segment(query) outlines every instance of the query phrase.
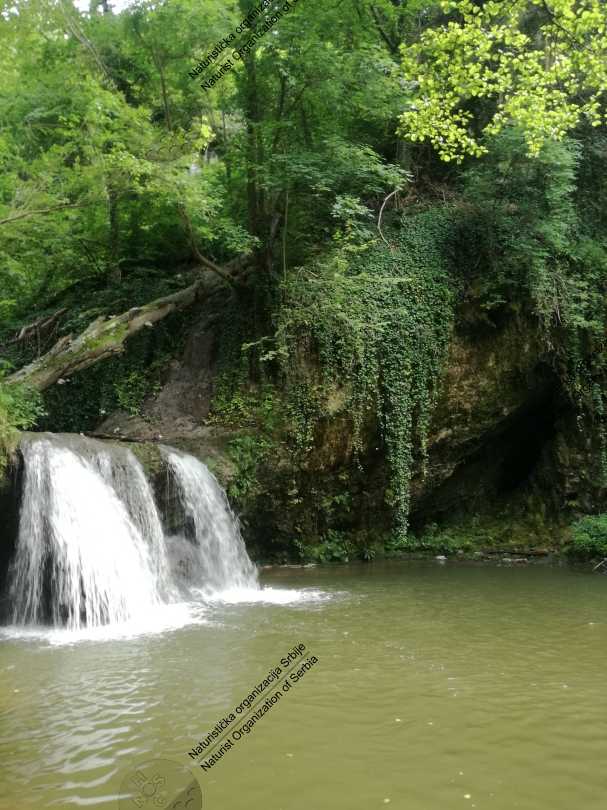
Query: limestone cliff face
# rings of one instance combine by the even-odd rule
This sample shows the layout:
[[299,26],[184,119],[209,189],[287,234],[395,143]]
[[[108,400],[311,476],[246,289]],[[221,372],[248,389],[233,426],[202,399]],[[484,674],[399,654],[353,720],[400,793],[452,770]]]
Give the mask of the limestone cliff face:
[[[411,525],[413,530],[493,515],[501,527],[509,514],[533,512],[538,519],[565,520],[576,513],[603,511],[607,506],[607,492],[600,485],[598,445],[591,425],[584,430],[549,361],[550,356],[532,321],[513,317],[497,326],[461,316],[454,334],[430,429],[427,470],[423,478],[418,470],[411,484]],[[139,418],[115,412],[96,429],[111,440],[132,441],[132,447],[148,471],[167,515],[171,516],[171,499],[156,444],[175,445],[203,459],[227,488],[230,499],[241,518],[249,549],[256,558],[288,558],[303,544],[313,543],[336,532],[367,540],[390,534],[392,523],[389,476],[382,440],[373,421],[364,426],[364,448],[359,460],[355,458],[352,423],[344,390],[332,391],[328,415],[317,423],[310,452],[304,455],[294,453],[286,419],[270,436],[253,424],[221,424],[208,418],[217,377],[218,335],[216,310],[203,308],[192,328],[183,355],[173,359],[161,391],[148,399]],[[5,570],[17,524],[20,467],[18,454],[0,479],[0,572]]]
[[2,616],[7,606],[3,601],[2,594],[5,594],[5,586],[9,565],[14,549],[14,542],[17,534],[18,524],[18,514],[21,484],[21,467],[18,456],[14,453],[6,467],[0,475],[0,616]]
[[500,328],[486,327],[458,331],[454,337],[437,407],[433,416],[430,440],[430,462],[426,478],[415,482],[416,510],[430,516],[468,503],[473,507],[476,500],[495,493],[512,491],[532,476],[555,430],[555,414],[560,396],[557,379],[547,364],[540,338],[530,324],[513,319]]
[[[604,501],[605,493],[594,483],[598,480],[592,442],[581,432],[574,413],[549,363],[543,342],[531,321],[513,318],[498,326],[462,323],[455,333],[431,426],[428,469],[424,478],[417,474],[412,483],[412,524],[414,528],[459,515],[482,513],[490,502],[507,506],[510,500],[533,495],[547,511],[596,510]],[[359,465],[353,454],[352,427],[342,391],[335,391],[330,415],[316,427],[313,452],[295,459],[286,442],[275,437],[271,448],[243,459],[237,444],[244,431],[205,424],[212,398],[217,350],[215,323],[204,311],[192,332],[183,357],[175,361],[166,384],[158,396],[147,403],[142,418],[114,414],[99,427],[103,433],[139,440],[154,440],[182,447],[207,462],[226,486],[243,522],[248,542],[264,551],[269,544],[277,550],[292,548],[294,537],[304,541],[320,537],[331,529],[370,534],[390,530],[389,478],[381,441],[373,424],[365,430],[365,449]]]

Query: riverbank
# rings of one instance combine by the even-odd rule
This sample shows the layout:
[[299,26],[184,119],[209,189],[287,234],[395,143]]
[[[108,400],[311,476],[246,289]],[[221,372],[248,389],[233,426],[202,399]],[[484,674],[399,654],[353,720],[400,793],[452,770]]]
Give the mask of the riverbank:
[[[281,458],[267,453],[261,462],[253,453],[246,462],[247,443],[242,433],[219,426],[210,426],[190,435],[168,435],[166,442],[203,460],[226,490],[232,508],[238,517],[249,554],[257,564],[296,564],[434,558],[517,561],[513,564],[546,559],[597,562],[607,556],[603,516],[578,519],[573,511],[550,512],[538,491],[522,491],[506,497],[498,495],[483,500],[472,515],[464,504],[449,516],[441,515],[441,522],[428,522],[429,511],[422,517],[414,511],[411,526],[405,538],[391,531],[386,509],[371,515],[369,503],[354,500],[354,494],[345,491],[351,480],[337,472],[326,471],[326,481],[332,480],[339,489],[322,493],[317,486],[312,489],[312,471],[305,472],[309,480],[305,490],[288,483],[289,468],[284,467]],[[179,524],[179,510],[174,491],[167,484],[167,466],[161,450],[164,436],[139,440],[117,433],[115,437],[95,440],[111,452],[130,449],[143,467],[166,519],[167,528]],[[17,448],[0,476],[0,538],[0,560],[11,545],[16,534],[23,479],[22,452]],[[381,498],[381,479],[374,481],[376,502]],[[65,441],[80,441],[79,434],[64,434]],[[22,433],[22,440],[31,440],[42,434]]]

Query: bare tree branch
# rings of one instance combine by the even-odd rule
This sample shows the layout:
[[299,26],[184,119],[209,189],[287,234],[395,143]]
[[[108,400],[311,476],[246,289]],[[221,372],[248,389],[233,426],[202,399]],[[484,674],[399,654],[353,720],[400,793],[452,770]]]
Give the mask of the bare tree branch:
[[234,280],[230,274],[223,268],[213,262],[213,261],[202,255],[198,247],[191,220],[183,204],[178,204],[179,213],[184,223],[188,237],[188,239],[192,252],[196,259],[205,267],[220,276],[223,280],[232,285],[234,284]]
[[378,222],[377,227],[380,235],[383,241],[388,245],[390,245],[385,238],[381,229],[381,221],[384,209],[387,203],[393,196],[397,194],[398,189],[396,189],[388,195],[384,200],[381,207],[378,218]]

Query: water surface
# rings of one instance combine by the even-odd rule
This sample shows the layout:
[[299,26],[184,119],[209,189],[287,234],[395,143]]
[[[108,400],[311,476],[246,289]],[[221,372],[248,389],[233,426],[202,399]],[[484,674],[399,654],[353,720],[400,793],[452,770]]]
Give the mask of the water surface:
[[[519,568],[423,562],[266,571],[261,582],[275,589],[251,604],[242,593],[228,594],[228,600],[188,608],[192,623],[168,623],[162,632],[70,642],[67,634],[21,637],[4,630],[0,643],[0,806],[2,810],[81,807],[117,809],[121,780],[133,763],[156,756],[191,764],[203,790],[205,809],[254,810],[365,810],[387,806],[404,810],[487,808],[493,810],[604,810],[607,793],[607,723],[605,677],[607,661],[607,578],[571,569],[542,566]],[[207,774],[196,768],[186,752],[299,642],[320,660]]]

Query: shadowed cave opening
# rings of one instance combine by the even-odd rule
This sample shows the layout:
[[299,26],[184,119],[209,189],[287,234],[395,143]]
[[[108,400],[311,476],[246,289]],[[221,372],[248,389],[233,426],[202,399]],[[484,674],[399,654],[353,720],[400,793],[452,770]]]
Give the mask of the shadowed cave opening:
[[507,428],[501,440],[501,462],[498,469],[495,483],[497,494],[507,494],[528,483],[541,459],[544,448],[556,435],[557,402],[558,398],[555,387],[551,387],[540,396],[534,399],[513,416],[512,422]]
[[541,383],[532,388],[524,405],[508,416],[491,431],[478,438],[468,447],[459,447],[459,455],[453,474],[418,503],[411,517],[411,526],[414,531],[422,529],[426,524],[445,519],[449,521],[457,516],[485,512],[489,502],[507,500],[531,486],[547,449],[557,434],[557,422],[564,406],[560,388],[556,380],[544,377]]

